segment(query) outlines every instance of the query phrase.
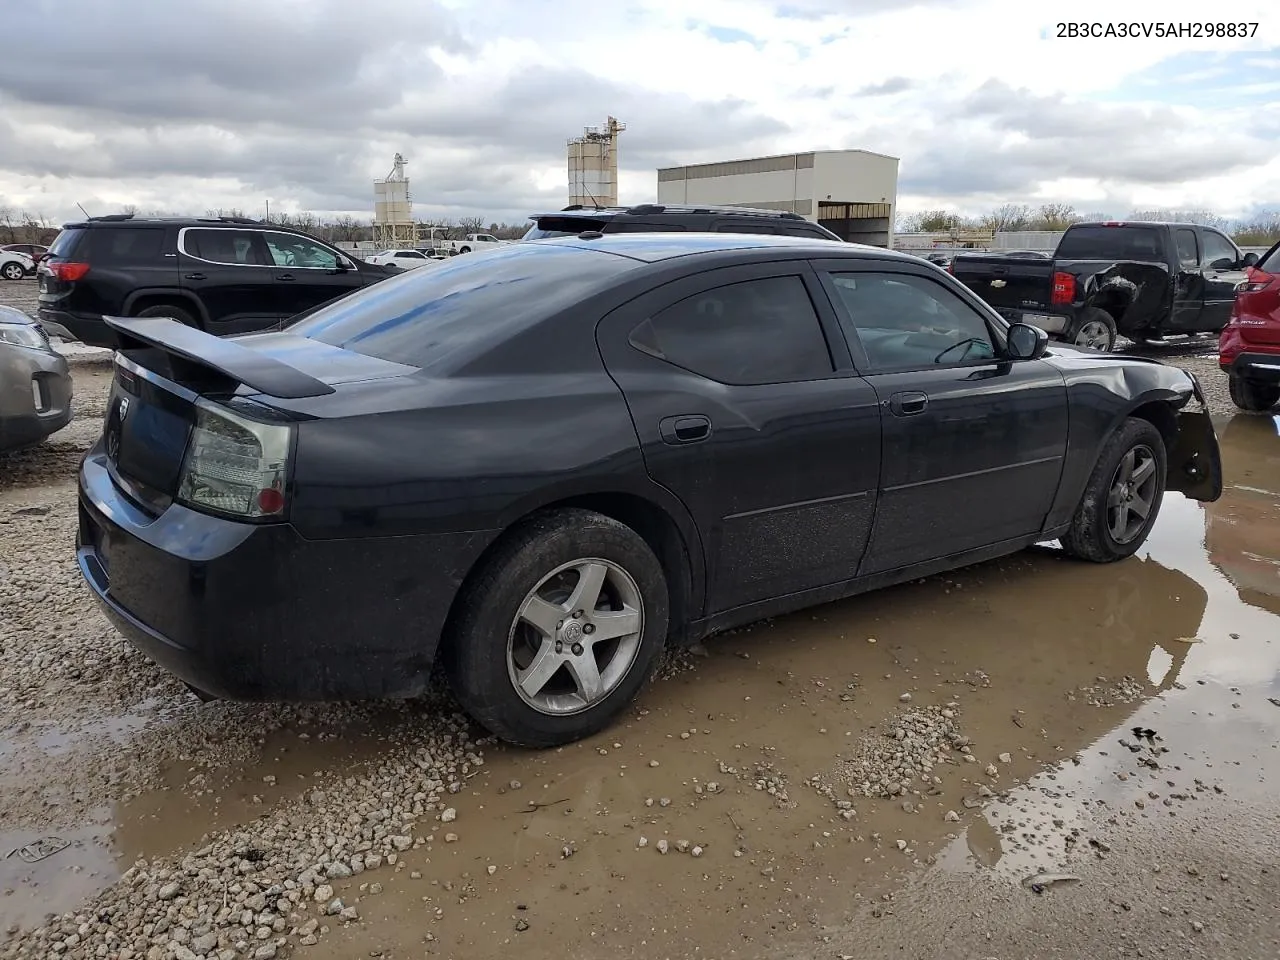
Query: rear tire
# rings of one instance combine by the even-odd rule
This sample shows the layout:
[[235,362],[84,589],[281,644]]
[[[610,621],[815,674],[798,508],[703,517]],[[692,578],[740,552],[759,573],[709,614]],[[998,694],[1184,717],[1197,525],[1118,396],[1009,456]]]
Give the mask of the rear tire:
[[1114,349],[1118,334],[1115,322],[1111,315],[1105,311],[1097,308],[1087,308],[1080,313],[1070,330],[1066,339],[1075,347],[1103,352],[1110,352]]
[[1157,518],[1166,486],[1167,454],[1162,435],[1150,422],[1136,418],[1127,418],[1104,444],[1067,533],[1060,540],[1065,551],[1075,558],[1097,563],[1114,562],[1131,556],[1142,546]]
[[466,254],[471,252],[471,248],[469,246],[465,246],[460,248],[458,252],[460,254]]
[[455,616],[445,634],[442,660],[455,694],[469,714],[492,733],[516,745],[544,748],[573,742],[604,729],[633,699],[652,674],[665,645],[669,613],[668,589],[663,569],[647,543],[630,528],[601,514],[581,509],[567,509],[535,516],[509,533],[457,599]]
[[163,304],[151,306],[137,312],[135,316],[140,318],[149,317],[164,317],[171,318],[189,327],[200,328],[196,318],[185,308]]
[[1231,373],[1228,377],[1229,394],[1234,405],[1242,410],[1250,412],[1267,412],[1280,401],[1280,385],[1272,384],[1263,384],[1247,380]]
[[23,267],[18,262],[7,262],[0,271],[4,278],[8,280],[15,281],[23,279],[26,273]]

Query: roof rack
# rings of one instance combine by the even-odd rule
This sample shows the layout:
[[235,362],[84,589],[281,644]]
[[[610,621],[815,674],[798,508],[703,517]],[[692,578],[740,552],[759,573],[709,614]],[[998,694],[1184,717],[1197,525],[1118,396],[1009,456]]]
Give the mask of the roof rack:
[[757,208],[728,205],[657,204],[653,203],[645,203],[628,208],[625,212],[630,215],[649,215],[673,212],[692,214],[718,214],[796,220],[805,220],[802,215],[789,211],[780,211]]

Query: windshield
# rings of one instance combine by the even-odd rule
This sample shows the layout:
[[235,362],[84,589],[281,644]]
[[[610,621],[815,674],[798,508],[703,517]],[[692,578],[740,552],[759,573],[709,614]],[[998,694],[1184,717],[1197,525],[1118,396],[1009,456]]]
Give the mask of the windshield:
[[607,221],[605,219],[588,217],[542,217],[535,221],[523,237],[525,241],[577,235],[585,231],[602,231]]
[[515,244],[448,260],[429,271],[414,270],[364,288],[286,326],[290,333],[381,359],[425,368],[480,342],[493,343],[586,298],[612,278],[639,266],[635,260],[572,247],[537,244]]
[[1131,260],[1164,262],[1163,249],[1159,227],[1129,225],[1121,226],[1090,226],[1070,227],[1062,238],[1054,256],[1061,259]]

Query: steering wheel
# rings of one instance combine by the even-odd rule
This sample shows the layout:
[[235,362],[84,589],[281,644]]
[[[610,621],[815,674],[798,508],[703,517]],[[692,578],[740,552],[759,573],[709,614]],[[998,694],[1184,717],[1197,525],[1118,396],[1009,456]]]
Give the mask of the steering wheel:
[[933,362],[938,363],[942,361],[942,358],[952,351],[963,347],[964,351],[959,359],[963,361],[967,355],[971,347],[975,345],[985,345],[987,341],[981,338],[974,337],[970,337],[949,346],[945,349],[936,355]]

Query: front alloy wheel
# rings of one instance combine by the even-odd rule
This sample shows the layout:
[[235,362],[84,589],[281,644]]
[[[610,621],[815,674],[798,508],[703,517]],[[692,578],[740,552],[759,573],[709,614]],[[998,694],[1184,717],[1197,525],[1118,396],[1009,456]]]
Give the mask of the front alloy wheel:
[[1107,502],[1107,521],[1112,540],[1119,545],[1127,545],[1141,534],[1151,513],[1159,487],[1157,474],[1158,464],[1154,451],[1145,444],[1136,444],[1123,456],[1113,476]]
[[507,638],[507,671],[518,695],[534,710],[547,715],[571,715],[590,708],[615,690],[635,663],[644,627],[644,606],[637,583],[621,565],[595,557],[562,564],[541,580],[525,597]]

